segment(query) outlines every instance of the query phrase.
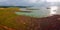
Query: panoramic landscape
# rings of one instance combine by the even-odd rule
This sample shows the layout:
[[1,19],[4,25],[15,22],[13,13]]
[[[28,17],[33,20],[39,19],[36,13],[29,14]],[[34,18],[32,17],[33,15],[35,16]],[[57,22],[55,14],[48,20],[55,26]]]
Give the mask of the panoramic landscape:
[[0,30],[60,30],[60,0],[0,0]]

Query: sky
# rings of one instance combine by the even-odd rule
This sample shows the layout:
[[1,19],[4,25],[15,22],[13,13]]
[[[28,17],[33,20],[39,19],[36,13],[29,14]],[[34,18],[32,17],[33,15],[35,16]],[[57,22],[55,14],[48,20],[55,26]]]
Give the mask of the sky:
[[[60,2],[59,0],[58,1],[56,0],[0,0],[0,6],[45,6],[50,5],[48,4],[51,2]],[[50,2],[48,3],[46,2]],[[54,3],[52,3],[52,4],[53,4]],[[46,4],[47,4],[47,5],[46,5]]]
[[9,5],[20,6],[30,6],[28,5],[32,6],[32,5],[40,3],[39,1],[41,0],[37,1],[38,0],[0,0],[0,5]]

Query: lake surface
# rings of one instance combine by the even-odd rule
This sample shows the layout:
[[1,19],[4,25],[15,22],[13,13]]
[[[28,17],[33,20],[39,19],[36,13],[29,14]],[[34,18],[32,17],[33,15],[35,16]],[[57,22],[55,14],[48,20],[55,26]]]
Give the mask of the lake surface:
[[[21,15],[28,16],[39,18],[41,17],[45,17],[49,16],[50,11],[45,8],[37,8],[40,10],[31,10],[31,12],[27,13],[29,12],[16,12],[17,15]],[[28,9],[25,8],[20,8],[20,10],[24,11]]]

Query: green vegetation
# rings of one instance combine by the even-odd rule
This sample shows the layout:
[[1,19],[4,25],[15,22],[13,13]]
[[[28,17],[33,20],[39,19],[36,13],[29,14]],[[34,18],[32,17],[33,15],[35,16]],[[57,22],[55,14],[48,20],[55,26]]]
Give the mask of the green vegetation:
[[12,8],[0,8],[0,25],[5,26],[12,28],[14,28],[20,30],[20,29],[23,30],[27,30],[27,28],[29,24],[27,23],[31,22],[29,20],[31,19],[25,16],[20,16],[19,14],[19,16],[15,14],[16,11],[20,11],[19,10],[15,8],[16,9]]
[[[0,8],[0,25],[8,26],[9,27],[13,28],[17,28],[18,25],[17,24],[15,20],[12,19],[15,18],[17,16],[14,12],[14,11],[10,9],[11,10],[3,9]],[[16,11],[16,10],[15,9],[15,11]]]

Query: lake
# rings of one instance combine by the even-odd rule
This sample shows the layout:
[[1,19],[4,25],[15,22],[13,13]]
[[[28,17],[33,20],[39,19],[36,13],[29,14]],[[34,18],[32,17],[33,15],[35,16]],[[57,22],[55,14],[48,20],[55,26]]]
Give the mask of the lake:
[[50,10],[48,10],[44,7],[37,7],[33,9],[37,9],[36,10],[32,10],[33,8],[32,9],[30,10],[26,8],[20,8],[20,11],[32,11],[30,12],[16,12],[17,15],[21,15],[34,17],[38,18],[42,17],[46,17],[49,16],[50,12]]

